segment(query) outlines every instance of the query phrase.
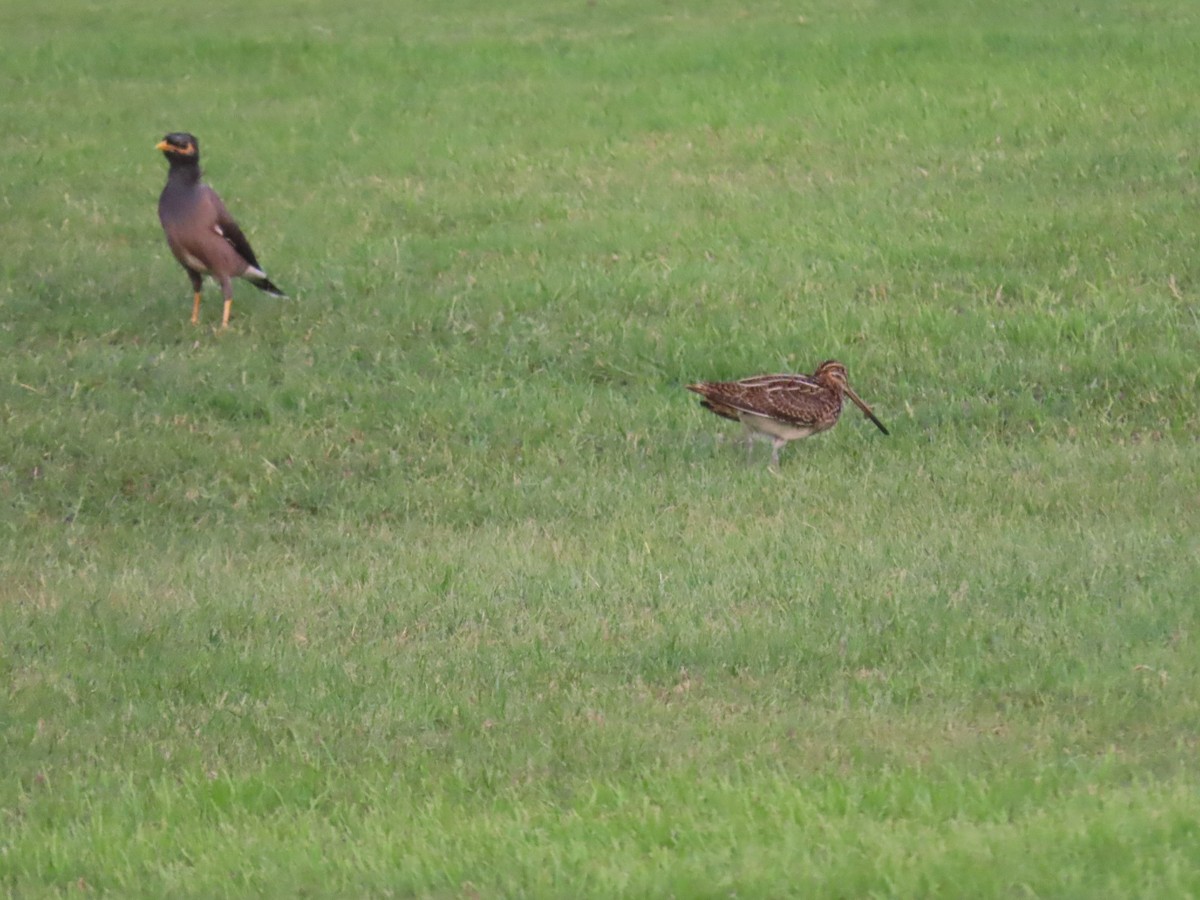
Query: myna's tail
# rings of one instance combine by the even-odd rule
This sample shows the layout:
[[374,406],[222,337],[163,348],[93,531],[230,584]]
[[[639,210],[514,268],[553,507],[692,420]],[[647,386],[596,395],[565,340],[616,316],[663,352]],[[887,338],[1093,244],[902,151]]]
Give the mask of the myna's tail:
[[260,270],[253,268],[249,268],[246,272],[243,277],[259,289],[273,296],[281,298],[288,299],[288,295],[279,288]]

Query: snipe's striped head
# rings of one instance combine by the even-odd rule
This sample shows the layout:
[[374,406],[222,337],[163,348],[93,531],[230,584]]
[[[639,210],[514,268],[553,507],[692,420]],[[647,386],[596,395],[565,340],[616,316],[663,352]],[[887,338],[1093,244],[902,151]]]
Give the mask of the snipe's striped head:
[[863,401],[849,385],[847,369],[842,363],[834,360],[829,360],[820,364],[814,373],[813,379],[849,397],[878,428],[883,434],[888,435],[888,430],[873,413],[869,406]]
[[844,392],[848,387],[848,373],[845,365],[835,360],[827,360],[819,365],[813,375],[813,379],[832,387],[836,387]]

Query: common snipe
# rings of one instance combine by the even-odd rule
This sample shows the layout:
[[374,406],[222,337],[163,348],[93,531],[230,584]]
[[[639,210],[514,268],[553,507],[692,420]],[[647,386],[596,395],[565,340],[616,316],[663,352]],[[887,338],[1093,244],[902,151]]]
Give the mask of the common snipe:
[[688,389],[703,396],[701,405],[720,416],[740,422],[745,426],[751,445],[755,436],[772,441],[771,467],[778,467],[780,449],[787,443],[833,428],[842,413],[844,395],[849,397],[886,436],[887,429],[848,384],[846,367],[842,363],[831,360],[822,363],[811,376],[795,374],[763,375],[732,382],[704,382],[688,385]]

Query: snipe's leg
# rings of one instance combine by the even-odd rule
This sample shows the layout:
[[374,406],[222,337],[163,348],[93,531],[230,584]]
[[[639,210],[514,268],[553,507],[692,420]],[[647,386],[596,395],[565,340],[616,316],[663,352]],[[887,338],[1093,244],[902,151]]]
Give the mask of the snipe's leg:
[[779,466],[779,455],[780,449],[787,443],[783,438],[775,437],[772,441],[772,454],[769,464],[769,468],[773,470],[778,470]]
[[755,433],[748,425],[744,425],[744,432],[747,455],[747,463],[752,462],[755,443]]

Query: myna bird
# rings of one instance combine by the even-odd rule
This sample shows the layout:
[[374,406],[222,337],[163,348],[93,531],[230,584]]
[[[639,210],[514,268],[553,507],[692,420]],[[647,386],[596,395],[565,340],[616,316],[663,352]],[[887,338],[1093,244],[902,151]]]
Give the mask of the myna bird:
[[159,198],[158,213],[169,245],[174,255],[187,272],[194,290],[192,324],[198,324],[203,274],[211,275],[220,285],[225,300],[221,328],[227,328],[232,304],[232,277],[245,278],[261,290],[277,297],[287,297],[267,276],[260,266],[247,239],[215,191],[201,181],[198,140],[191,134],[178,132],[166,135],[155,147],[164,153],[169,163],[168,180]]
[[718,415],[742,423],[752,444],[754,436],[770,440],[773,445],[770,467],[778,467],[780,448],[788,442],[817,434],[834,426],[841,415],[844,395],[849,397],[886,436],[889,432],[848,384],[846,367],[842,363],[831,360],[821,363],[812,376],[792,374],[756,376],[733,382],[702,382],[686,386],[702,396],[701,405]]

